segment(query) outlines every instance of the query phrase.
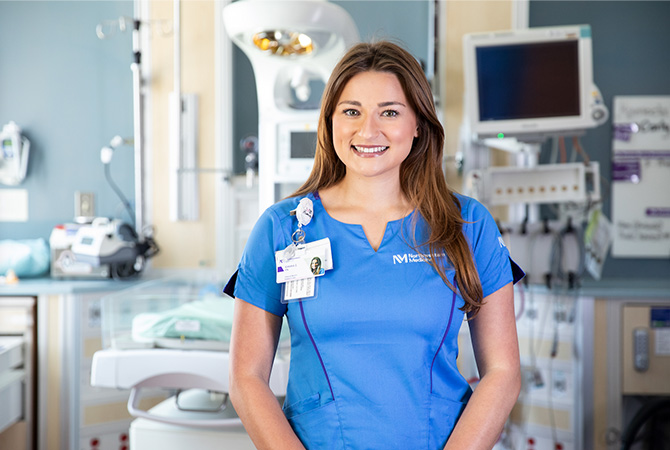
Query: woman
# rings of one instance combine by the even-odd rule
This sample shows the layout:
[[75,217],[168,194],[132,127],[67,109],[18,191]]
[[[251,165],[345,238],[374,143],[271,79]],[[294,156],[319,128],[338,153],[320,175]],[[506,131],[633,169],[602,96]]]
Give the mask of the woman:
[[[230,397],[252,440],[259,449],[490,449],[495,443],[520,391],[520,371],[513,305],[513,283],[521,272],[510,260],[494,222],[486,209],[474,200],[450,192],[441,169],[444,133],[436,115],[429,85],[417,61],[407,52],[390,42],[355,45],[336,66],[324,91],[314,168],[307,182],[291,197],[269,208],[260,218],[249,239],[239,270],[231,350]],[[313,295],[288,301],[277,274],[297,234],[304,232],[305,244],[329,238],[333,267],[314,280]],[[289,321],[292,342],[289,381],[283,411],[267,385],[284,313]],[[457,335],[465,313],[468,317],[481,380],[473,393],[456,368]],[[298,202],[306,198],[314,205],[310,220],[300,220]]]

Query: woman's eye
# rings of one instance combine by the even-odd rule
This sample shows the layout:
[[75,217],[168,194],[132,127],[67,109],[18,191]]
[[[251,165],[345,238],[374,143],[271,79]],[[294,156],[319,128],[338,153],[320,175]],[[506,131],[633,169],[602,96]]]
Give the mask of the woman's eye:
[[382,113],[382,115],[385,117],[395,117],[398,115],[398,111],[394,110],[387,110]]
[[347,109],[343,111],[344,115],[349,116],[355,116],[359,115],[359,112],[357,110],[353,109]]

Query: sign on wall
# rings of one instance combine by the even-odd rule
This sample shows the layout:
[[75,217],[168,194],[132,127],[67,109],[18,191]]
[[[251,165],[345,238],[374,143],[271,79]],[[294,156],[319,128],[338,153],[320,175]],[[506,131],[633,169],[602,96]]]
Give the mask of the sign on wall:
[[670,96],[616,96],[613,103],[613,118],[614,130],[613,134],[612,189],[612,220],[614,228],[612,250],[612,256],[617,257],[646,258],[670,258]]

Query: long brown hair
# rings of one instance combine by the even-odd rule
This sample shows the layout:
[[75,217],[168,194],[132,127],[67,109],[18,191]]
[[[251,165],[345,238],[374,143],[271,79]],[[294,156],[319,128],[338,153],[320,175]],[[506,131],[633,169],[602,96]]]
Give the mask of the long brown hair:
[[460,211],[460,202],[447,185],[442,168],[442,156],[444,140],[444,130],[437,117],[430,86],[417,60],[408,52],[396,44],[386,41],[372,43],[360,43],[351,48],[334,69],[324,91],[318,127],[318,139],[313,169],[308,179],[292,196],[304,195],[335,185],[344,178],[347,169],[336,154],[333,143],[332,117],[338,100],[344,88],[350,79],[359,73],[372,71],[392,73],[397,77],[411,107],[416,114],[418,126],[418,137],[414,139],[411,151],[400,167],[400,182],[402,191],[410,203],[415,206],[429,226],[430,234],[426,242],[417,243],[415,233],[416,222],[412,223],[411,245],[416,249],[420,247],[429,251],[428,262],[435,268],[442,279],[452,290],[456,290],[445,274],[450,264],[457,270],[455,279],[465,303],[462,309],[466,312],[476,314],[483,301],[482,288],[469,245],[462,231],[463,221]]

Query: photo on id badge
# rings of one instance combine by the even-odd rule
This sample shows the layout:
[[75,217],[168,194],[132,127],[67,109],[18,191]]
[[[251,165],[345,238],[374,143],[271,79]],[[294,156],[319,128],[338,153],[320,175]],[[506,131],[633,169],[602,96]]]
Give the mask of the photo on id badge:
[[313,275],[321,275],[325,273],[325,271],[323,267],[322,268],[322,263],[321,259],[317,256],[316,256],[314,257],[313,257],[310,263],[310,269]]

